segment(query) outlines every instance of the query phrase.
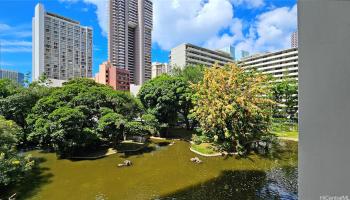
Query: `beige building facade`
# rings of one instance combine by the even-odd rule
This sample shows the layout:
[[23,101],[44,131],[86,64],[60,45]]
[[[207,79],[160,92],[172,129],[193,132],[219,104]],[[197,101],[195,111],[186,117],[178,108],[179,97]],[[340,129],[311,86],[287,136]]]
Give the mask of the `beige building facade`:
[[253,55],[242,59],[242,60],[238,61],[238,65],[243,68],[248,70],[251,69],[255,69],[265,74],[270,74],[274,77],[280,79],[284,77],[294,78],[294,79],[298,80],[298,48],[291,48],[271,53],[266,53]]
[[186,43],[188,44],[182,44],[172,49],[171,48],[170,59],[170,65],[173,67],[178,67],[182,68],[188,65],[200,65],[211,66],[215,64],[216,63],[221,66],[223,66],[227,64],[228,63],[233,63],[235,62],[229,53],[227,53],[220,51],[216,51],[204,48],[191,44]]

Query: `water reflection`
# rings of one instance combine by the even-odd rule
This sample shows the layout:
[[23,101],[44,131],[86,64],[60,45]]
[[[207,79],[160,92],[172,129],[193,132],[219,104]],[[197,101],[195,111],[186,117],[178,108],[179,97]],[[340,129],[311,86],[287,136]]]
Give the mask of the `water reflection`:
[[[190,162],[190,158],[198,156],[189,151],[189,142],[179,141],[158,141],[150,144],[142,151],[137,152],[117,154],[97,160],[91,160],[73,161],[65,159],[57,159],[56,155],[51,153],[32,152],[34,156],[43,159],[39,169],[32,176],[27,178],[26,183],[19,186],[14,191],[18,193],[18,199],[60,199],[72,199],[76,200],[95,199],[101,200],[110,199],[135,200],[154,199],[165,200],[169,199],[212,200],[246,200],[255,199],[268,200],[272,199],[293,200],[297,199],[297,142],[286,142],[276,150],[278,156],[266,157],[252,155],[247,158],[223,157],[208,158],[200,157],[203,163],[199,165]],[[125,168],[118,168],[117,164],[123,162],[126,158],[132,161],[133,166]]]
[[[153,199],[162,200],[185,200],[189,199],[198,200],[251,200],[255,199],[264,200],[280,199],[283,200],[296,200],[297,198],[296,168],[293,170],[286,173],[283,169],[273,170],[268,172],[251,170],[249,171],[224,171],[218,178],[181,190],[175,192],[162,197],[156,197]],[[290,177],[289,172],[293,173],[295,177]]]

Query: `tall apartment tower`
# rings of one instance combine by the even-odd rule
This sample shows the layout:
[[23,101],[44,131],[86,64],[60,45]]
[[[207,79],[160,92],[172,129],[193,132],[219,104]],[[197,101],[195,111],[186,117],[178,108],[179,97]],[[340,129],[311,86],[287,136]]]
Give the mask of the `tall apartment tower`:
[[10,70],[2,69],[0,67],[0,79],[8,79],[12,80],[21,85],[24,85],[24,74],[19,72]]
[[52,13],[46,12],[44,6],[40,3],[35,6],[35,15],[32,21],[33,39],[33,51],[32,56],[33,68],[32,73],[33,80],[38,80],[40,76],[44,75],[48,78],[62,82],[77,77],[92,77],[92,68],[93,62],[92,53],[93,41],[92,43],[93,32],[92,28],[81,26],[79,22]]
[[233,60],[236,60],[235,47],[232,45],[228,45],[230,46],[227,46],[223,48],[218,50],[219,51],[221,51],[229,54]]
[[153,13],[152,2],[149,0],[110,0],[110,16],[109,39],[109,59],[113,66],[118,68],[127,69],[130,74],[130,84],[141,85],[151,78],[151,53],[153,18],[152,20]]
[[298,32],[293,32],[291,36],[291,48],[297,48],[298,46]]

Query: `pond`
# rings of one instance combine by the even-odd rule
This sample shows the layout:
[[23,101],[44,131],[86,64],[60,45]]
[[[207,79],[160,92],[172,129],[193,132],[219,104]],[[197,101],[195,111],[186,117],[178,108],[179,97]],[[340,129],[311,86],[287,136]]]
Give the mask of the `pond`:
[[[149,147],[143,152],[135,154],[115,154],[98,160],[79,160],[58,159],[54,153],[44,153],[36,151],[30,152],[34,157],[38,158],[40,163],[39,167],[29,179],[17,189],[17,199],[29,199],[42,200],[55,199],[60,200],[64,199],[85,200],[91,199],[102,200],[115,200],[176,199],[207,200],[246,199],[297,199],[297,142],[281,142],[282,148],[273,158],[268,158],[252,155],[247,158],[223,157],[207,158],[196,155],[189,150],[189,143],[184,141],[175,141],[175,145],[154,145]],[[126,159],[131,160],[133,164],[131,167],[117,168],[118,163],[122,163]],[[199,156],[203,163],[197,164],[190,162],[190,158]]]

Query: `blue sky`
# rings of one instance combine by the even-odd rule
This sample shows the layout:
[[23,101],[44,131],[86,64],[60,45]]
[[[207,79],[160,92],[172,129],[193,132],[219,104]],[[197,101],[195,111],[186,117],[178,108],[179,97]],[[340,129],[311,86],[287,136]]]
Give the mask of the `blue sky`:
[[[154,22],[152,56],[152,61],[168,62],[169,50],[182,43],[191,43],[213,49],[218,49],[233,43],[237,50],[246,50],[252,53],[290,48],[289,35],[297,29],[296,0],[153,0],[154,8]],[[43,3],[47,11],[55,13],[80,21],[82,25],[91,26],[94,30],[94,73],[98,72],[98,65],[107,59],[107,30],[108,16],[106,12],[107,0],[0,0],[0,38],[2,45],[1,61],[0,66],[7,69],[16,70],[24,73],[31,72],[32,65],[31,58],[31,21],[34,14],[34,7],[39,2]]]

